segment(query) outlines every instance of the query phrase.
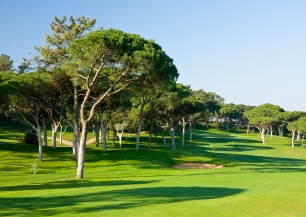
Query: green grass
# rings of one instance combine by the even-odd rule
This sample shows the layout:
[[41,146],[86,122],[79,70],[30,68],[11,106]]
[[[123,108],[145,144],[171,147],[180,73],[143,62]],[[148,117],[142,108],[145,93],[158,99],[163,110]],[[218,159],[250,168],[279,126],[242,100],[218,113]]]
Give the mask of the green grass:
[[[194,132],[194,142],[186,142],[186,148],[179,147],[180,143],[177,138],[178,151],[172,151],[171,147],[163,148],[161,138],[156,139],[150,150],[146,148],[146,138],[142,137],[143,142],[140,151],[135,150],[135,137],[129,138],[123,142],[123,149],[109,147],[108,151],[104,153],[101,148],[95,148],[93,144],[88,146],[86,154],[84,179],[80,180],[75,179],[75,164],[70,147],[60,146],[54,150],[50,147],[44,147],[43,162],[38,163],[38,172],[35,176],[31,168],[37,156],[37,147],[18,143],[16,139],[16,133],[0,132],[0,216],[142,216],[214,216],[218,217],[229,216],[271,216],[284,217],[305,216],[306,210],[306,150],[297,146],[292,150],[289,138],[267,137],[266,145],[261,144],[259,134],[228,133],[215,130],[199,131]],[[173,165],[184,162],[200,162],[222,164],[226,168],[211,170],[181,169],[173,169]],[[68,131],[66,138],[72,137]]]

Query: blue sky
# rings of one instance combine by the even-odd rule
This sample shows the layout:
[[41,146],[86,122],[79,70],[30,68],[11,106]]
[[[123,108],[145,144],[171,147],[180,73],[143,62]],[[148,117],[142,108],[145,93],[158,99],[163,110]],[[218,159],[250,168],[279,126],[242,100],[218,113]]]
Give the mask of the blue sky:
[[202,89],[206,91],[215,92],[224,98],[226,103],[244,104],[256,106],[267,102],[279,105],[288,111],[299,110],[306,111],[305,89],[306,73],[306,0],[185,0],[51,0],[0,0],[1,11],[0,16],[0,52],[9,55],[17,67],[23,57],[29,57],[28,52],[34,52],[34,46],[44,45],[45,34],[50,33],[50,24],[55,16],[84,16],[97,19],[96,27],[120,29],[127,32],[139,34],[143,37],[149,39],[154,39],[174,61],[179,71],[180,75],[178,82],[191,85],[192,89]]

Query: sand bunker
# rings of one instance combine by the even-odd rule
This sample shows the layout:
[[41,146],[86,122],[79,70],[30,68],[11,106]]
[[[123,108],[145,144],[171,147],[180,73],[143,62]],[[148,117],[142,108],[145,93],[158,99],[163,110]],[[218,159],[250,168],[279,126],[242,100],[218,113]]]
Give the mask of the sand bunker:
[[174,168],[185,169],[217,169],[224,168],[223,166],[214,164],[200,163],[185,163],[181,164],[178,164],[174,166]]

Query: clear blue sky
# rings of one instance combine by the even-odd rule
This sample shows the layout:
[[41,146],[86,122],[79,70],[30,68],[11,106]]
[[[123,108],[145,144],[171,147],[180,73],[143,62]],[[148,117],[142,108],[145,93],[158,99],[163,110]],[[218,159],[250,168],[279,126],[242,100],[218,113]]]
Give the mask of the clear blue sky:
[[175,62],[180,74],[178,82],[191,85],[192,89],[202,89],[206,91],[215,92],[224,98],[227,103],[254,105],[259,105],[267,102],[279,105],[288,111],[299,110],[306,111],[305,87],[306,77],[306,0],[300,0],[136,0],[10,0],[0,0],[1,11],[0,16],[0,52],[9,55],[17,67],[23,57],[29,57],[28,53],[34,51],[34,46],[44,45],[45,34],[50,33],[50,24],[55,16],[84,16],[97,19],[97,27],[120,29],[127,32],[140,34],[144,38],[155,40]]

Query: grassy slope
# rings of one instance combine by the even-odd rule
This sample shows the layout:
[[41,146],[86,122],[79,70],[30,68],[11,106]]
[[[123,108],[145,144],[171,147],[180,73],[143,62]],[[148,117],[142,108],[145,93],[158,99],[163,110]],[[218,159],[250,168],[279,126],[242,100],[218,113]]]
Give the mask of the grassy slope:
[[[43,162],[38,163],[39,173],[33,176],[31,169],[37,154],[37,147],[16,143],[15,134],[1,132],[0,137],[0,216],[67,216],[71,215],[86,216],[213,216],[305,216],[306,212],[306,181],[306,150],[299,147],[292,149],[290,145],[290,139],[276,137],[272,139],[267,137],[267,145],[261,145],[258,134],[231,134],[214,130],[196,132],[193,143],[188,143],[184,149],[180,148],[176,151],[160,147],[161,141],[157,140],[152,149],[148,150],[144,147],[139,151],[134,150],[135,138],[128,139],[123,149],[111,148],[106,154],[100,148],[96,148],[90,145],[86,151],[85,180],[75,180],[75,164],[69,147],[59,147],[55,150],[49,147],[44,148]],[[204,162],[222,164],[227,168],[212,170],[194,170],[172,169],[173,165],[181,162]]]

